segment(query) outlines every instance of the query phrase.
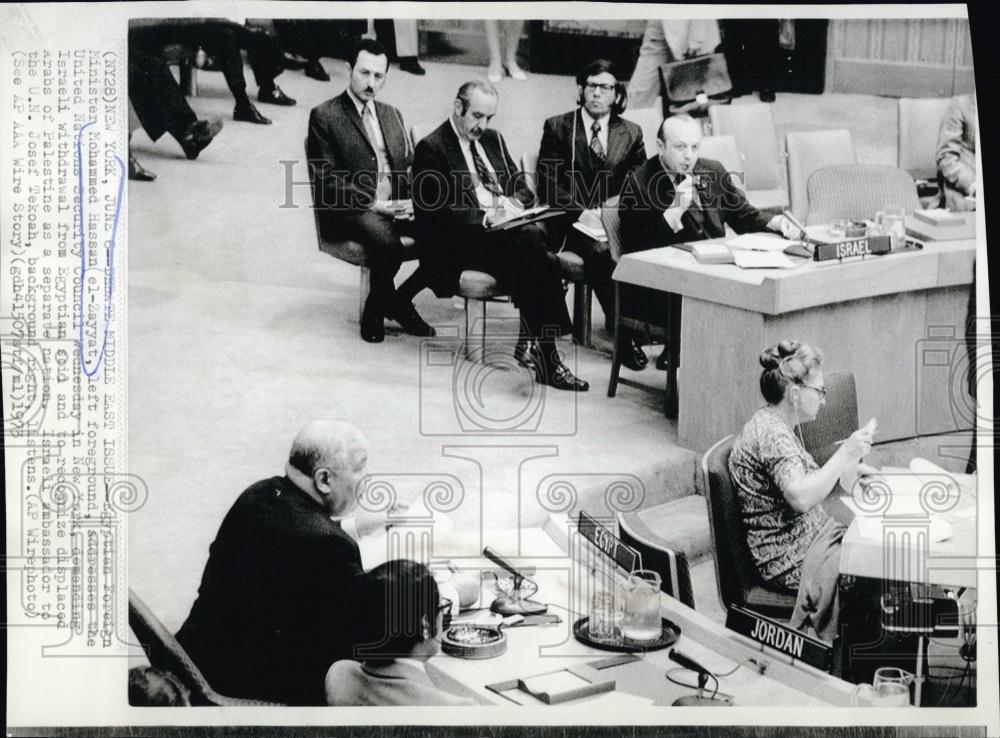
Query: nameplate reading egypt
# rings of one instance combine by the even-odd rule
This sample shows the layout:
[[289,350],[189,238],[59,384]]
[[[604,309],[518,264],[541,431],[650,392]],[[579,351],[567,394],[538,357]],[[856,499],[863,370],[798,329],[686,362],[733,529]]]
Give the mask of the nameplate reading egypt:
[[582,510],[579,515],[578,528],[580,533],[599,550],[611,559],[626,572],[631,573],[637,568],[638,555],[636,551],[622,542],[613,533]]

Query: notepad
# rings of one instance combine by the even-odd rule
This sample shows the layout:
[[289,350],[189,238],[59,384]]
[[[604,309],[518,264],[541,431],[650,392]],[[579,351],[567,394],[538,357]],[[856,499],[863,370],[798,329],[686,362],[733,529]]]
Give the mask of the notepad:
[[781,251],[748,251],[738,250],[733,252],[733,254],[736,266],[746,269],[755,268],[780,268],[784,269],[793,268],[798,265],[790,259]]
[[691,252],[698,261],[703,264],[731,264],[735,263],[733,252],[723,243],[697,243],[691,244],[690,248]]
[[608,241],[608,238],[603,226],[596,227],[589,224],[585,224],[578,220],[577,222],[573,223],[573,227],[593,240],[604,242]]
[[744,250],[770,252],[782,252],[788,245],[788,241],[784,238],[776,234],[766,233],[746,233],[727,240],[726,245],[733,249]]

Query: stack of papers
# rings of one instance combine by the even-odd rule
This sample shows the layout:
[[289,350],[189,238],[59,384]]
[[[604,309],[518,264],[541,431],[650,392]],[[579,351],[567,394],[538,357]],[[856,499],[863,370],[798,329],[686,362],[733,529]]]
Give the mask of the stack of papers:
[[733,252],[735,263],[738,267],[746,269],[751,268],[780,268],[784,269],[793,268],[798,265],[782,252],[784,247],[782,245],[782,250],[774,251],[737,250]]
[[769,233],[746,233],[726,241],[726,245],[735,250],[742,250],[772,252],[783,252],[788,245],[788,241],[780,235]]
[[586,224],[578,220],[573,225],[573,227],[586,235],[593,240],[604,242],[609,241],[602,224],[595,225],[587,223]]

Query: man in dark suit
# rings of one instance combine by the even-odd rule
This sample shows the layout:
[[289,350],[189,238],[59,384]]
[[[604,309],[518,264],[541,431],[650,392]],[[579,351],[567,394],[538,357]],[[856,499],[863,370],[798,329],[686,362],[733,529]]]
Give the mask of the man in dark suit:
[[324,677],[332,662],[351,657],[355,641],[349,617],[354,588],[362,571],[360,553],[354,538],[369,520],[344,519],[354,509],[367,458],[366,444],[358,429],[345,421],[317,420],[305,425],[294,440],[284,475],[257,482],[241,494],[227,514],[211,547],[196,601],[176,637],[215,690],[225,695],[294,704],[324,704]]
[[[615,264],[607,243],[593,240],[571,226],[578,220],[585,224],[600,224],[602,203],[619,193],[627,173],[642,165],[646,159],[641,127],[620,117],[627,104],[625,86],[612,62],[602,59],[591,62],[577,77],[579,108],[548,119],[544,124],[538,164],[539,198],[543,204],[566,211],[566,217],[548,227],[556,230],[556,241],[565,237],[565,248],[583,257],[586,280],[593,288],[609,323],[614,323],[614,308],[612,276]],[[622,336],[619,350],[625,366],[637,370],[646,367],[647,359],[638,342],[632,336]]]
[[436,333],[416,312],[411,300],[426,284],[420,268],[397,290],[393,281],[405,256],[400,236],[409,234],[413,222],[408,169],[412,163],[413,149],[400,112],[396,108],[373,99],[384,84],[389,59],[381,44],[371,39],[360,39],[350,60],[349,86],[344,93],[311,110],[307,143],[308,158],[314,184],[314,200],[321,213],[321,228],[342,240],[355,240],[364,246],[370,273],[370,292],[361,317],[361,337],[368,342],[384,341],[384,317],[395,319],[408,334],[431,337]]
[[534,198],[522,174],[518,171],[500,134],[488,127],[497,110],[498,96],[495,86],[484,80],[474,80],[461,85],[454,103],[452,116],[416,145],[413,168],[414,207],[422,268],[426,269],[430,286],[439,297],[455,295],[461,271],[469,269],[490,273],[511,296],[521,312],[522,338],[514,354],[518,361],[535,374],[536,381],[564,390],[586,391],[590,385],[575,377],[559,356],[554,338],[571,331],[571,322],[566,308],[558,260],[546,247],[546,233],[542,224],[534,223],[500,231],[491,226],[530,204]]
[[[727,225],[737,233],[773,230],[790,239],[801,236],[799,229],[784,215],[772,215],[759,211],[748,202],[743,191],[720,162],[698,157],[702,136],[701,124],[686,113],[666,118],[658,133],[658,154],[628,176],[622,189],[619,207],[624,253],[725,236]],[[622,311],[633,317],[669,316],[670,343],[657,360],[657,367],[672,372],[679,355],[680,302],[676,294],[637,288],[621,291]]]

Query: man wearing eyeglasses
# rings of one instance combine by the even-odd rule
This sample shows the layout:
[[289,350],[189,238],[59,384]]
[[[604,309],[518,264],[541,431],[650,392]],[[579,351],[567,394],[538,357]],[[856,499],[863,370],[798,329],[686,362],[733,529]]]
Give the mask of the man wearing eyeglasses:
[[393,281],[405,257],[401,237],[409,234],[413,220],[408,169],[412,163],[413,148],[398,109],[375,100],[385,81],[389,57],[380,42],[362,38],[351,54],[349,84],[344,93],[311,110],[307,142],[308,162],[314,183],[314,201],[320,215],[320,230],[333,241],[354,240],[363,245],[370,274],[370,292],[362,313],[360,331],[362,339],[373,344],[385,340],[384,318],[395,319],[407,334],[428,337],[436,333],[418,314],[411,301],[427,284],[419,267],[397,290]]
[[[601,232],[601,204],[620,192],[627,173],[645,163],[645,152],[641,127],[620,117],[627,104],[627,95],[614,63],[600,59],[592,62],[577,76],[578,96],[577,109],[548,119],[544,125],[538,165],[539,195],[542,204],[565,211],[566,217],[551,225],[559,242],[565,237],[565,248],[583,257],[586,281],[593,289],[609,323],[614,323],[614,308],[612,274],[615,264],[607,242],[589,237],[573,226],[576,222],[593,233]],[[646,365],[646,356],[636,340],[623,335],[620,354],[626,367],[640,369]]]

